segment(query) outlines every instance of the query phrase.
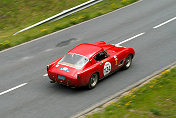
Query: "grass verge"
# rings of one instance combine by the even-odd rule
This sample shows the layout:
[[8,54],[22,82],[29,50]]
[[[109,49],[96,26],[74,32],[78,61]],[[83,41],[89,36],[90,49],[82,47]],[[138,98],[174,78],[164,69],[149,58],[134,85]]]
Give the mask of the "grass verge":
[[176,67],[172,69],[164,71],[163,73],[143,86],[137,89],[133,89],[126,95],[116,102],[112,103],[108,106],[102,111],[93,114],[85,117],[90,118],[167,118],[175,118],[176,116]]
[[59,20],[54,22],[49,22],[26,31],[13,36],[14,33],[26,27],[60,12],[65,9],[75,6],[89,0],[77,0],[77,2],[73,2],[70,0],[62,0],[58,2],[57,0],[50,0],[38,1],[16,0],[17,1],[11,0],[3,0],[0,4],[0,16],[1,20],[0,27],[0,50],[21,44],[22,43],[26,42],[45,35],[65,28],[79,23],[107,13],[137,1],[139,0],[106,0],[81,11],[78,12]]

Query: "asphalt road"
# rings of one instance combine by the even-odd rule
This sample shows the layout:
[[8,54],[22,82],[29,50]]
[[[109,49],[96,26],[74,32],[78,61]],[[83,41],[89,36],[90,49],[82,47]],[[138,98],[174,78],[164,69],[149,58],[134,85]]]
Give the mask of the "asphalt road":
[[[160,69],[176,61],[176,0],[144,0],[135,4],[113,12],[109,14],[81,24],[60,32],[55,33],[38,40],[28,43],[0,53],[0,118],[67,118],[78,113],[103,100],[123,89],[129,86]],[[54,60],[63,55],[76,45],[86,42],[88,43],[92,43],[103,40],[108,43],[118,43],[142,33],[144,34],[129,41],[122,44],[123,46],[135,48],[136,52],[136,55],[133,61],[133,64],[129,70],[117,72],[101,81],[94,90],[79,89],[73,89],[49,83],[49,78],[42,75],[46,74],[45,66]]]

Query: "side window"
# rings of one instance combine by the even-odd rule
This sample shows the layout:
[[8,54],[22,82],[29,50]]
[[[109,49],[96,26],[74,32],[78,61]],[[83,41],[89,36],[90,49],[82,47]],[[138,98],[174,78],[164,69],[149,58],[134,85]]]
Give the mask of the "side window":
[[94,55],[94,59],[97,61],[95,62],[98,62],[108,57],[107,56],[104,52],[103,52],[98,53],[95,57]]

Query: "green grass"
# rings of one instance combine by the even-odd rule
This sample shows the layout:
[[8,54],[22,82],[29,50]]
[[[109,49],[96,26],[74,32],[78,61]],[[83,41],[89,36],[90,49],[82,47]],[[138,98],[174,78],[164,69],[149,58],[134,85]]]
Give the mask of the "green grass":
[[79,23],[90,19],[96,17],[114,10],[137,1],[138,0],[106,0],[81,11],[78,12],[59,20],[54,22],[49,22],[26,31],[13,36],[14,33],[33,24],[45,19],[58,13],[64,10],[64,9],[68,9],[72,7],[87,1],[89,0],[75,0],[73,3],[73,0],[44,0],[40,1],[20,0],[1,0],[0,5],[0,21],[1,19],[0,26],[0,50],[14,46],[34,39],[45,35],[65,28]]
[[176,68],[173,69],[164,71],[162,75],[158,77],[136,90],[134,89],[131,90],[130,93],[121,98],[119,101],[113,103],[106,107],[104,111],[93,114],[89,116],[86,117],[91,118],[176,118]]

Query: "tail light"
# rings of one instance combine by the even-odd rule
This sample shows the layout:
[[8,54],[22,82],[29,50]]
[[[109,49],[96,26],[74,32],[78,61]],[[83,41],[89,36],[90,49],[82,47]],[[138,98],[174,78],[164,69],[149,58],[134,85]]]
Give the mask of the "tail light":
[[47,65],[47,72],[49,69],[49,65]]

